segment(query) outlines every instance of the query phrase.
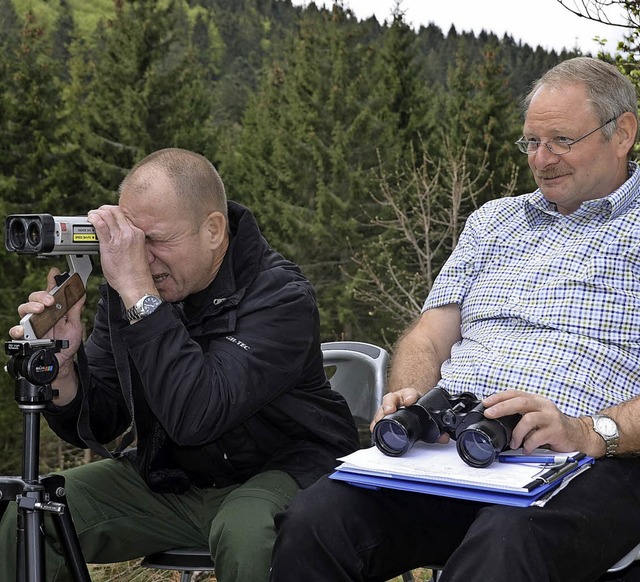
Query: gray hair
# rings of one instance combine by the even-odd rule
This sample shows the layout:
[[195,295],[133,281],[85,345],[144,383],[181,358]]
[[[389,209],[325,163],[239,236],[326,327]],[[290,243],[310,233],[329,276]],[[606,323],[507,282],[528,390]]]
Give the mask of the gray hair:
[[[580,84],[585,85],[588,105],[601,125],[612,118],[616,119],[625,112],[631,112],[638,120],[638,98],[633,84],[615,66],[600,60],[588,57],[578,57],[564,61],[551,69],[540,78],[534,85],[523,101],[523,107],[525,118],[533,96],[541,86],[559,89],[569,85]],[[608,141],[614,135],[616,128],[616,123],[605,126],[602,130],[603,135]]]

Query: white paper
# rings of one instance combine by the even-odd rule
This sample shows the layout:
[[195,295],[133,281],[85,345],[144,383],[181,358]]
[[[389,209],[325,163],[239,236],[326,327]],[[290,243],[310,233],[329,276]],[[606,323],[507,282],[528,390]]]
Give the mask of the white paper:
[[549,465],[502,463],[495,462],[486,468],[477,468],[469,466],[458,455],[454,440],[446,444],[417,442],[407,453],[399,457],[391,457],[383,454],[375,447],[360,450],[339,459],[343,463],[336,470],[389,477],[402,477],[415,480],[439,483],[451,483],[460,485],[506,491],[526,491],[526,486],[542,473],[550,469]]

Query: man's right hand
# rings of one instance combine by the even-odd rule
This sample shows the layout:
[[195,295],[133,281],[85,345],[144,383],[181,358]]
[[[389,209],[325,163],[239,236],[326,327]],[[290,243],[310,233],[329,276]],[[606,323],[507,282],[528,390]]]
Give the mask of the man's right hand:
[[[69,347],[56,354],[60,366],[58,376],[53,385],[59,392],[59,396],[53,402],[58,405],[63,405],[72,400],[77,391],[78,383],[73,363],[75,355],[79,348],[82,338],[81,312],[86,298],[86,294],[48,331],[40,339],[64,339],[69,341]],[[61,274],[57,268],[52,268],[49,272],[47,278],[47,290],[33,292],[29,295],[28,302],[21,304],[18,308],[18,313],[21,319],[28,314],[40,313],[55,303],[54,297],[48,292],[56,286],[55,276]],[[16,340],[23,340],[24,328],[20,324],[9,329],[9,335]]]
[[373,430],[374,425],[385,416],[391,414],[401,408],[414,404],[422,395],[419,391],[413,388],[404,388],[395,392],[387,393],[383,398],[382,403],[374,415],[370,428]]
[[[384,417],[395,412],[400,408],[410,406],[416,403],[423,394],[415,388],[404,388],[395,392],[387,393],[383,398],[382,405],[376,412],[369,429],[373,432],[376,423]],[[451,439],[447,433],[443,433],[436,442],[446,444]]]

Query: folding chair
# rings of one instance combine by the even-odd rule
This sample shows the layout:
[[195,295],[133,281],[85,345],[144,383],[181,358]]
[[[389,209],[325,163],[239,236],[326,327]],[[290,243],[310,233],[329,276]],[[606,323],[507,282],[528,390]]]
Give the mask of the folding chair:
[[622,558],[608,570],[608,573],[613,573],[625,569],[635,561],[640,559],[640,544],[639,544]]
[[361,446],[368,447],[371,443],[370,423],[381,402],[385,391],[387,366],[389,357],[387,351],[373,344],[352,341],[324,342],[322,348],[324,365],[332,387],[344,397],[356,422],[359,431]]
[[140,565],[147,568],[180,571],[180,582],[190,582],[194,573],[199,572],[214,572],[214,564],[207,547],[202,548],[179,548],[155,553],[144,558]]
[[[384,395],[388,354],[384,349],[371,344],[360,342],[343,341],[322,343],[322,348],[324,364],[333,389],[342,394],[359,426],[361,434],[366,433],[366,437],[361,435],[361,441],[366,440],[368,445],[370,438],[368,426]],[[214,572],[214,564],[207,548],[179,548],[155,553],[144,558],[141,563],[142,567],[167,570],[181,571],[180,582],[190,582],[194,572]],[[403,580],[413,580],[411,576]]]

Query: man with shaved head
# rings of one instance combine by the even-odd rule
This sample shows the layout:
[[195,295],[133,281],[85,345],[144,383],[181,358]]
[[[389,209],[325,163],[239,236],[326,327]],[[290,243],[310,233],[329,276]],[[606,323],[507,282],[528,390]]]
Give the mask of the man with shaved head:
[[[101,266],[105,279],[91,337],[82,344],[81,300],[45,336],[68,339],[71,345],[59,353],[60,371],[53,386],[59,393],[44,415],[57,435],[79,447],[89,446],[109,458],[63,472],[71,512],[86,561],[104,563],[127,560],[175,547],[208,546],[214,561],[219,582],[267,580],[275,533],[273,518],[301,488],[306,488],[335,465],[335,458],[358,448],[357,431],[345,400],[331,389],[324,372],[319,335],[319,317],[313,289],[298,267],[270,248],[249,209],[227,200],[224,185],[213,165],[200,154],[175,148],[155,152],[138,163],[122,181],[118,205],[103,206],[87,214],[99,238]],[[0,580],[15,580],[15,503],[0,523]],[[47,528],[47,581],[69,579],[55,542],[53,528]],[[55,301],[47,291],[37,291],[18,310],[20,315],[40,312]],[[111,454],[102,445],[123,435],[124,449]],[[9,330],[15,340],[23,336],[21,325]],[[55,269],[49,273],[48,290],[54,286]]]

